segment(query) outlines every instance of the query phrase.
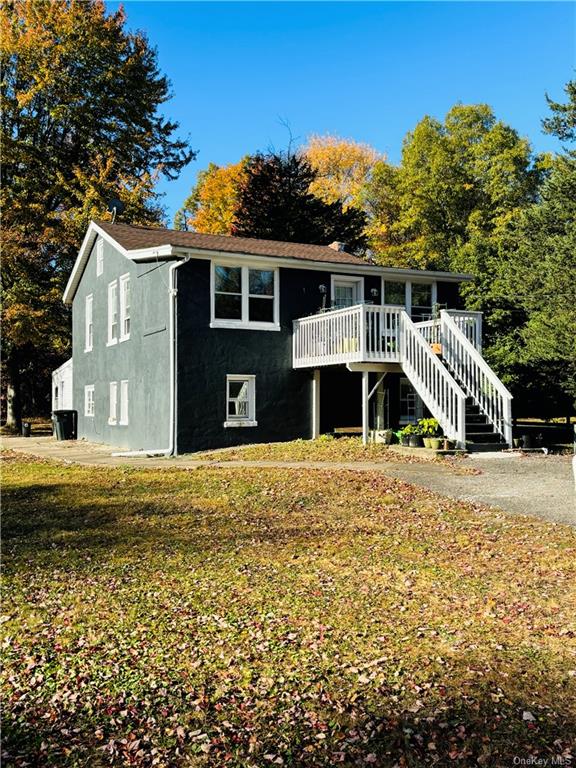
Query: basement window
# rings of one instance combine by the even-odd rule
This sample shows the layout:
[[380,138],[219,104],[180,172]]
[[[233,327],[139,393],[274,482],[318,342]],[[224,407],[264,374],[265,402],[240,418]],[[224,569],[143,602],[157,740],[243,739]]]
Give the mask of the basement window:
[[255,375],[227,375],[226,380],[226,420],[223,427],[248,427],[257,426],[255,406]]

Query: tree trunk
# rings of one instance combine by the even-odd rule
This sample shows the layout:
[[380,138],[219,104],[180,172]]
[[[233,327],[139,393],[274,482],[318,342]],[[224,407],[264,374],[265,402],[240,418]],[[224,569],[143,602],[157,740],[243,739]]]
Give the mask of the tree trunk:
[[7,411],[6,426],[20,433],[22,425],[21,393],[20,370],[16,356],[11,356],[6,365],[6,375]]

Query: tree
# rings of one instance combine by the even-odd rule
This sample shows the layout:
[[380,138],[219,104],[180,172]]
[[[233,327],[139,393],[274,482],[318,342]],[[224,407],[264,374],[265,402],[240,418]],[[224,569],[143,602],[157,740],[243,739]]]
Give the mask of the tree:
[[207,169],[199,172],[196,184],[175,217],[175,228],[180,229],[186,229],[190,228],[197,232],[212,234],[230,234],[239,196],[240,189],[245,177],[246,157],[240,162],[221,167],[211,162]]
[[395,225],[398,221],[400,216],[399,181],[399,168],[383,160],[379,160],[375,164],[369,177],[360,192],[359,199],[361,208],[365,211],[368,221],[366,232],[370,249],[377,254],[385,254],[388,259],[391,250],[401,242],[398,234],[395,230]]
[[322,136],[313,135],[309,138],[308,144],[300,151],[316,173],[316,177],[311,183],[310,192],[327,203],[340,202],[345,210],[350,207],[362,208],[362,191],[369,179],[376,163],[382,159],[379,153],[370,145],[330,135]]
[[386,164],[378,163],[363,193],[370,212],[369,234],[377,259],[385,263],[405,267],[467,270],[467,260],[473,265],[472,250],[463,248],[474,239],[490,237],[506,218],[535,199],[542,176],[542,162],[533,156],[529,143],[510,127],[497,120],[488,105],[455,105],[442,122],[426,115],[404,139],[401,164],[395,168]]
[[48,3],[37,0],[11,0],[0,8],[1,46],[0,50],[2,113],[0,122],[3,156],[1,173],[4,252],[2,266],[3,329],[3,368],[9,403],[8,423],[19,429],[21,414],[19,398],[22,376],[45,375],[69,350],[69,318],[60,297],[89,218],[107,216],[107,200],[116,196],[128,205],[123,219],[143,223],[157,222],[162,214],[154,188],[156,172],[173,179],[194,155],[187,142],[173,138],[178,125],[159,116],[158,108],[169,99],[169,82],[159,73],[156,54],[142,34],[126,32],[123,11],[107,15],[103,0],[54,0]]
[[518,298],[527,316],[521,335],[523,343],[521,354],[523,361],[534,368],[544,367],[548,374],[547,390],[558,387],[576,403],[576,150],[568,147],[576,141],[576,82],[570,82],[566,88],[568,103],[564,105],[547,100],[554,115],[543,121],[545,131],[568,143],[566,150],[554,159],[549,177],[542,187],[540,201],[526,211],[518,227],[516,249],[506,271],[510,288]]
[[317,174],[305,158],[294,154],[255,154],[246,164],[246,177],[241,190],[232,230],[232,234],[239,236],[326,245],[334,241],[343,241],[352,252],[362,252],[366,243],[364,232],[366,218],[364,213],[354,208],[344,211],[341,202],[325,203],[310,192],[311,185],[317,179]]

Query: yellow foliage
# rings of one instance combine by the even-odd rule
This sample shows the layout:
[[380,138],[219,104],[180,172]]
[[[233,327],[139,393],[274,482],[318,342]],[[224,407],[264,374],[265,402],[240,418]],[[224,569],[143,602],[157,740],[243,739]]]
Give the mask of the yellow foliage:
[[209,234],[230,234],[238,200],[239,191],[245,176],[245,160],[222,167],[213,164],[199,176],[198,184],[192,196],[192,206],[195,210],[192,216],[187,219],[187,224],[197,232]]
[[367,181],[376,162],[385,158],[377,150],[365,143],[329,135],[322,136],[312,135],[302,152],[318,175],[310,188],[311,193],[328,203],[341,201],[345,209],[351,206],[361,207],[360,196],[362,189]]

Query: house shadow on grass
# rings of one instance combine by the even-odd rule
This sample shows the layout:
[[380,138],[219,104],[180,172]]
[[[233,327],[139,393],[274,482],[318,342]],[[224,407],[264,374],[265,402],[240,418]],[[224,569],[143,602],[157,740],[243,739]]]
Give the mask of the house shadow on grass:
[[352,703],[329,693],[322,702],[293,689],[294,702],[308,700],[308,706],[286,702],[243,699],[241,693],[220,699],[209,681],[203,691],[201,711],[186,703],[198,697],[198,692],[183,689],[181,681],[171,682],[169,708],[164,701],[155,706],[155,691],[145,691],[142,695],[150,701],[145,710],[134,703],[119,715],[123,700],[99,695],[97,705],[72,713],[64,707],[32,710],[27,704],[4,707],[3,722],[4,765],[23,766],[151,766],[156,757],[161,764],[175,768],[189,764],[209,767],[282,765],[290,768],[378,766],[382,768],[405,768],[461,766],[499,768],[527,765],[572,767],[571,757],[576,740],[576,720],[559,706],[557,710],[534,707],[534,694],[502,703],[490,701],[485,688],[433,707],[424,705],[417,713],[402,708],[401,702],[392,703],[384,694],[379,705],[367,705],[360,693]]

